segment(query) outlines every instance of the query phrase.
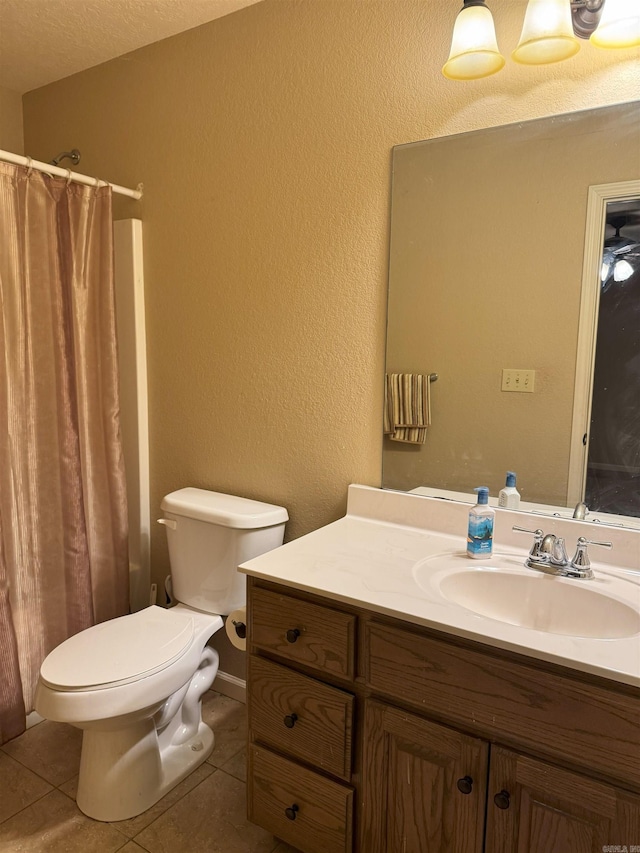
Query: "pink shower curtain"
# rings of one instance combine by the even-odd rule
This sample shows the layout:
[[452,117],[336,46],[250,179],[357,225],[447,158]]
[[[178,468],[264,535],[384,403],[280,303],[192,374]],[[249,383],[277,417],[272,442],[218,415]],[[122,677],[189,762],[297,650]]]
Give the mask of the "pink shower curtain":
[[127,507],[119,424],[114,301],[111,189],[72,184],[23,167],[0,163],[0,744],[24,731],[25,713],[31,712],[40,665],[50,650],[71,635],[91,625],[128,611]]

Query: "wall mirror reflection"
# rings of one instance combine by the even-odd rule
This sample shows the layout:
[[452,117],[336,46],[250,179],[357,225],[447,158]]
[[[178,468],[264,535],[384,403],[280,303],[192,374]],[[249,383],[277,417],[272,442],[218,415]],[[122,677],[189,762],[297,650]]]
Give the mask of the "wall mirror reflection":
[[506,471],[515,471],[523,502],[553,511],[585,501],[591,510],[629,519],[640,516],[640,280],[638,250],[640,210],[640,103],[634,102],[397,146],[393,154],[393,171],[386,374],[439,375],[430,388],[430,421],[422,444],[383,438],[383,487],[404,490],[446,491],[471,498],[475,486],[488,485],[493,497],[504,486]]

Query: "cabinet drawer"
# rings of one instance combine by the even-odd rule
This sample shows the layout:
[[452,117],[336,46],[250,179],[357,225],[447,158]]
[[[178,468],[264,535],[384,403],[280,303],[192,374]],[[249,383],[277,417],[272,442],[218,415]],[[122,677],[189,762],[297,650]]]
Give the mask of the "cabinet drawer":
[[602,684],[553,673],[546,670],[383,624],[369,623],[366,634],[366,671],[368,684],[373,690],[495,741],[533,750],[537,753],[620,780],[636,789],[640,789],[640,691],[611,689]]
[[250,655],[248,671],[249,681],[249,728],[252,736],[341,778],[349,780],[351,771],[351,751],[354,698],[349,694],[267,660]]
[[329,780],[292,762],[253,744],[249,749],[248,818],[295,847],[310,853],[352,853],[353,789]]
[[273,652],[286,659],[341,678],[354,679],[355,616],[312,603],[257,587],[252,587],[250,597],[249,620],[249,637],[251,645]]

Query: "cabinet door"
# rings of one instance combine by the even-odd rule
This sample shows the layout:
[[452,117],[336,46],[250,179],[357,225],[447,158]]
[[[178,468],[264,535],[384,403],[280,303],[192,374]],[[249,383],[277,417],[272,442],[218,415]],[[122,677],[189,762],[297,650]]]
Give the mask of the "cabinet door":
[[492,747],[489,781],[487,824],[487,851],[495,853],[600,853],[604,849],[631,850],[633,845],[640,847],[640,798],[611,786],[498,747]]
[[370,853],[480,853],[483,848],[484,818],[488,753],[487,743],[381,703],[369,701],[365,713],[363,783],[363,814],[360,850]]

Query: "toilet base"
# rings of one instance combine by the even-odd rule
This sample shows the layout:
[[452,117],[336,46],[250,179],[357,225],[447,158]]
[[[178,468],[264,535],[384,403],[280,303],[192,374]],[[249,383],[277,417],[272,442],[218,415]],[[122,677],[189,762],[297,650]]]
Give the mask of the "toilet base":
[[108,822],[124,820],[143,813],[207,759],[213,750],[214,734],[201,718],[201,697],[210,688],[218,669],[218,652],[205,646],[198,667],[191,680],[159,706],[146,709],[143,714],[84,724],[79,778],[76,802],[81,811],[93,819]]
[[158,747],[158,736],[152,719],[147,719],[119,731],[84,730],[80,771],[76,800],[81,812],[96,820],[110,822],[128,819],[146,811],[201,764],[211,754],[214,744],[213,731],[201,721],[195,735],[183,743],[166,747],[162,754]]

